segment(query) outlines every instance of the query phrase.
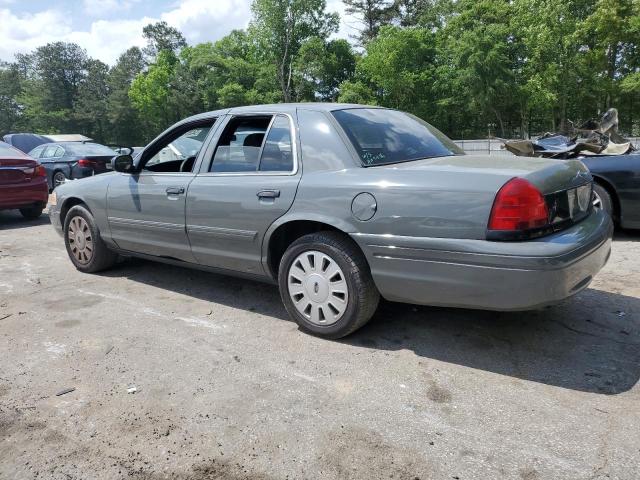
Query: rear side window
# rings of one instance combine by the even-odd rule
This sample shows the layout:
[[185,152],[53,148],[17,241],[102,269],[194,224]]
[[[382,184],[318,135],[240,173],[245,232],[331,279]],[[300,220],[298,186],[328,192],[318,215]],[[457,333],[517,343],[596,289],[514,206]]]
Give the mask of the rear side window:
[[288,117],[278,114],[275,118],[269,130],[259,163],[259,171],[270,172],[288,172],[293,170],[293,158],[290,123]]
[[57,145],[50,145],[45,148],[43,155],[42,153],[42,158],[51,158],[55,156],[55,153],[58,147]]
[[34,158],[40,158],[41,155],[44,149],[44,147],[37,147],[30,152],[29,151],[29,155]]
[[442,133],[427,123],[412,115],[394,110],[356,108],[336,111],[332,112],[356,150],[364,167],[411,161],[420,159],[464,154],[464,152]]
[[242,116],[231,119],[225,128],[218,142],[210,169],[211,172],[241,173],[246,172],[294,172],[294,152],[292,140],[290,120],[288,116],[279,114],[272,116]]
[[210,170],[212,172],[246,172],[257,171],[259,163],[260,155],[267,131],[272,118],[270,115],[261,117],[238,117],[231,120],[222,134],[216,148]]

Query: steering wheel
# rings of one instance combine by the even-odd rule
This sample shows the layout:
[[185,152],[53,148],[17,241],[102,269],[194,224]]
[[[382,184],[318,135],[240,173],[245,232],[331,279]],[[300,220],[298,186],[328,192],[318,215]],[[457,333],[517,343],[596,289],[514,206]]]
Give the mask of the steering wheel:
[[182,172],[191,172],[194,163],[196,158],[195,156],[191,156],[182,161],[179,171]]

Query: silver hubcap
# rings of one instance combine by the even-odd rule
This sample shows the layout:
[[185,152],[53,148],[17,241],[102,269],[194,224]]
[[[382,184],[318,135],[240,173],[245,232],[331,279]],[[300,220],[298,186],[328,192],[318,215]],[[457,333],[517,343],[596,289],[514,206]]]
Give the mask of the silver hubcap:
[[330,325],[338,321],[345,312],[348,302],[348,289],[345,277],[340,267],[330,256],[318,251],[308,251],[299,255],[292,263],[288,273],[288,291],[296,309],[313,324],[322,325]]
[[600,196],[595,192],[593,194],[593,207],[599,209],[603,208],[602,207],[602,201]]
[[67,234],[70,248],[72,254],[79,263],[86,264],[90,262],[93,254],[93,241],[91,231],[85,219],[79,216],[71,218]]
[[61,185],[61,184],[65,183],[66,179],[66,178],[63,174],[59,172],[54,175],[54,185],[57,186]]

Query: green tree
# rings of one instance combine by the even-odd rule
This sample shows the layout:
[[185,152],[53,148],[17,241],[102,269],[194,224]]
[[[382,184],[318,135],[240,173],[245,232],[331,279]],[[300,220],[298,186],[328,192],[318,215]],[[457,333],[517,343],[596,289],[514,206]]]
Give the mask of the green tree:
[[351,45],[344,39],[333,40],[326,42],[317,37],[313,37],[302,45],[294,67],[295,73],[295,88],[298,100],[313,101],[336,101],[339,93],[340,84],[352,78],[355,72],[356,58]]
[[346,7],[345,12],[357,19],[361,26],[358,30],[358,35],[354,36],[362,47],[369,41],[376,37],[381,27],[390,23],[392,19],[397,13],[396,5],[391,0],[342,0]]
[[149,136],[158,133],[176,121],[179,117],[171,111],[167,101],[170,93],[170,81],[178,61],[171,51],[161,50],[158,55],[155,63],[149,66],[148,71],[137,75],[133,81],[129,93],[129,97],[145,123],[145,130]]
[[363,90],[363,85],[370,85],[371,96],[381,105],[408,111],[427,118],[434,113],[434,99],[432,93],[432,87],[434,83],[436,46],[434,33],[424,28],[404,28],[388,26],[381,29],[378,36],[367,44],[365,55],[358,63],[356,77],[361,82],[355,83],[348,83],[342,86],[348,90],[342,94],[339,99],[344,100],[355,93],[369,100]]
[[110,126],[107,112],[108,108],[108,77],[109,67],[99,60],[89,59],[86,65],[86,76],[80,84],[78,90],[78,95],[74,107],[74,116],[77,122],[78,128],[78,132],[86,135],[98,141],[103,142],[108,141],[110,136]]
[[34,131],[48,133],[77,131],[79,125],[74,115],[74,110],[80,86],[87,74],[86,70],[89,60],[85,50],[76,44],[60,42],[56,42],[37,48],[33,54],[20,57],[19,63],[26,76],[23,83],[24,87],[18,101],[21,105],[25,122]]
[[107,111],[110,128],[110,140],[117,144],[128,146],[137,146],[146,143],[144,124],[141,121],[129,95],[129,91],[133,81],[145,69],[145,63],[142,51],[137,47],[131,47],[120,56],[108,75],[108,84],[109,92],[107,101],[108,107]]
[[252,36],[256,39],[262,57],[273,64],[276,68],[276,73],[284,101],[289,103],[294,97],[293,86],[294,66],[303,42],[308,39],[314,37],[325,39],[332,33],[338,31],[338,14],[326,13],[326,0],[254,0],[252,4],[253,19],[250,27]]
[[20,106],[17,100],[21,93],[22,89],[22,79],[16,65],[12,65],[5,63],[0,63],[0,134],[3,132],[11,132],[17,129],[20,118]]
[[175,28],[170,26],[164,20],[153,24],[146,25],[143,29],[143,37],[147,40],[147,45],[143,51],[150,59],[155,59],[161,51],[170,51],[176,54],[181,49],[187,46],[186,40],[181,32]]

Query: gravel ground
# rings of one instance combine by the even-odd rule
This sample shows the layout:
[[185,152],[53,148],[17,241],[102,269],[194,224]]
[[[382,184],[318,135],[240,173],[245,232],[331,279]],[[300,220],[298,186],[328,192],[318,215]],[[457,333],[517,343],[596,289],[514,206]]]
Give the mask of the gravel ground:
[[[423,307],[384,303],[369,325],[343,341],[324,341],[301,333],[286,315],[274,286],[132,259],[101,275],[77,273],[46,216],[35,222],[24,222],[17,214],[1,212],[0,223],[0,478],[111,479],[382,479],[638,479],[640,472],[640,234],[617,234],[610,262],[586,291],[560,305],[537,312],[511,314]],[[76,390],[57,397],[67,387]]]

